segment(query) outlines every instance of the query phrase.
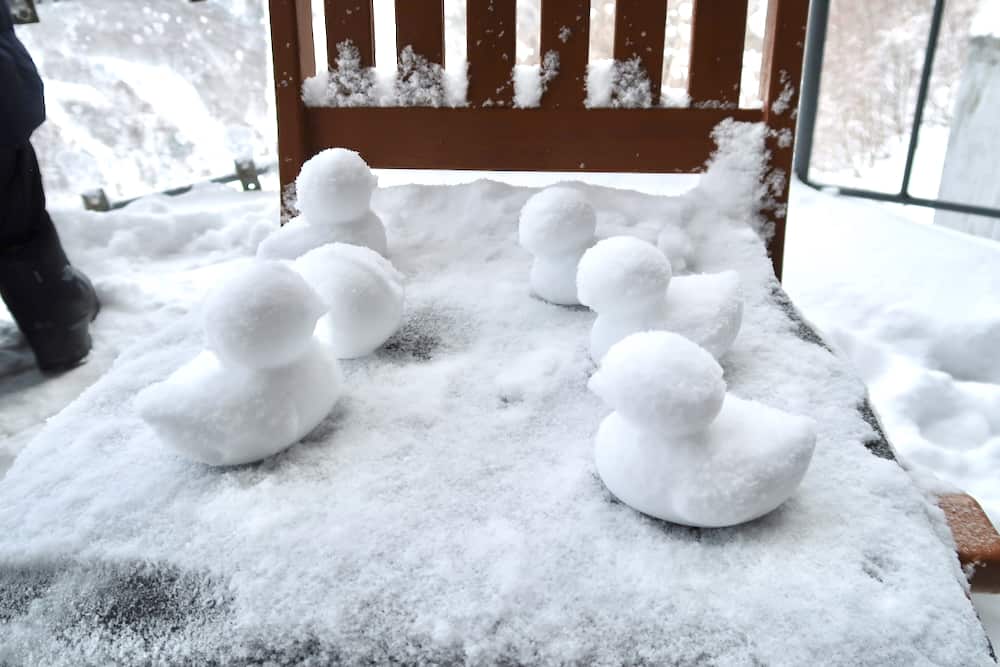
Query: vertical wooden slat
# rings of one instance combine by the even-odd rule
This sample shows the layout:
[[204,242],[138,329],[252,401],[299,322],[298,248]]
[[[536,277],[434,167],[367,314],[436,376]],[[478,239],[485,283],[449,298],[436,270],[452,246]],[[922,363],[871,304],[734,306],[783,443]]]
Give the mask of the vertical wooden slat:
[[788,203],[789,183],[791,171],[802,62],[808,15],[809,0],[769,0],[761,78],[764,119],[769,131],[767,141],[769,160],[764,177],[771,200],[762,209],[761,214],[774,225],[774,232],[769,243],[769,250],[777,277],[781,279]]
[[293,184],[303,163],[307,159],[308,141],[305,106],[301,96],[302,79],[315,74],[315,58],[313,48],[311,6],[309,0],[269,0],[270,19],[278,136],[279,178],[282,188],[283,204],[289,203],[284,198],[287,193],[287,186]]
[[558,73],[549,83],[541,101],[542,108],[582,107],[586,98],[586,77],[589,44],[590,0],[542,0],[541,15],[540,49],[543,60],[550,51],[558,54]]
[[329,70],[336,69],[337,45],[349,39],[358,50],[362,67],[374,67],[375,59],[374,26],[372,0],[324,0],[328,59]]
[[512,73],[516,55],[516,0],[469,0],[467,6],[467,21],[468,95],[469,104],[474,107],[487,106],[510,107],[513,101]]
[[731,0],[727,2],[716,0],[694,0],[692,19],[692,28],[688,93],[693,104],[715,102],[728,106],[738,106],[747,17],[747,0]]
[[653,105],[658,104],[661,87],[667,6],[667,0],[616,0],[615,7],[614,59],[618,61],[623,61],[638,57],[646,71],[651,83]]
[[414,52],[432,62],[444,65],[444,0],[395,0],[396,42],[398,52],[402,52],[407,46],[412,46]]

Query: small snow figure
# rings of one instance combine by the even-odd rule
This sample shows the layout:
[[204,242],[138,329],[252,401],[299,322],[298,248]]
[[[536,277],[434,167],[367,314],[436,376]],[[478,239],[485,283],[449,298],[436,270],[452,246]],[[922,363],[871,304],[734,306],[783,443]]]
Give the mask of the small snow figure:
[[630,334],[640,331],[665,330],[679,333],[705,348],[718,359],[732,346],[742,321],[742,299],[738,274],[734,271],[673,277],[670,261],[652,244],[633,237],[617,236],[603,240],[585,252],[578,265],[577,284],[580,301],[599,314],[591,330],[590,351],[593,360],[598,363],[610,347]]
[[313,250],[296,260],[293,266],[320,295],[328,312],[320,321],[317,330],[320,337],[331,345],[337,357],[343,359],[366,356],[382,345],[399,327],[402,320],[404,296],[403,277],[388,260],[368,248],[335,242]]
[[610,349],[588,386],[614,410],[601,424],[596,437],[595,456],[597,469],[606,487],[622,502],[645,514],[676,523],[701,527],[724,527],[750,521],[775,509],[793,494],[805,475],[813,454],[816,437],[813,421],[727,394],[722,369],[707,351],[677,334],[661,331],[633,333]]
[[519,222],[519,244],[535,255],[530,274],[530,282],[533,292],[542,299],[559,305],[576,305],[580,303],[577,294],[576,277],[577,265],[585,250],[595,242],[596,215],[592,207],[576,189],[555,185],[532,196],[521,210]]
[[313,331],[325,308],[321,299],[298,274],[278,262],[257,262],[209,295],[202,310],[206,350],[164,380],[143,390],[136,398],[137,411],[165,443],[187,457],[211,465],[237,465],[262,459],[286,449],[314,429],[333,407],[341,393],[341,378],[338,364],[328,347],[314,338]]
[[339,242],[367,247],[384,256],[388,253],[385,229],[381,220],[370,208],[371,198],[377,184],[377,178],[357,152],[341,148],[321,151],[304,164],[296,181],[296,190],[300,215],[272,233],[260,243],[258,257],[270,259],[294,259],[312,249],[328,243]]

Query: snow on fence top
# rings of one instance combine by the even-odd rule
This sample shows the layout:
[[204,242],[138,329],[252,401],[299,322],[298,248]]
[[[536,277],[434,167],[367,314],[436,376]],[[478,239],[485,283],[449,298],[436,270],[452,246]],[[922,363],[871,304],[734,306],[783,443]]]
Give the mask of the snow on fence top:
[[[398,70],[387,80],[374,73],[375,49],[373,0],[326,0],[324,26],[313,26],[310,0],[270,0],[282,187],[291,186],[304,160],[324,149],[339,146],[357,150],[372,167],[395,168],[686,173],[702,171],[712,151],[711,129],[726,118],[767,124],[769,153],[762,179],[772,191],[759,210],[770,222],[769,250],[776,273],[780,275],[788,181],[808,0],[769,0],[761,79],[763,106],[759,109],[738,108],[748,1],[694,0],[687,98],[664,94],[661,85],[667,3],[632,0],[615,1],[614,62],[588,63],[590,0],[541,0],[540,67],[516,67],[516,0],[467,2],[467,68],[444,70],[445,21],[442,2],[431,0],[396,0],[395,11]],[[316,29],[324,29],[329,61],[317,66],[312,37]],[[290,188],[285,204],[294,205]]]

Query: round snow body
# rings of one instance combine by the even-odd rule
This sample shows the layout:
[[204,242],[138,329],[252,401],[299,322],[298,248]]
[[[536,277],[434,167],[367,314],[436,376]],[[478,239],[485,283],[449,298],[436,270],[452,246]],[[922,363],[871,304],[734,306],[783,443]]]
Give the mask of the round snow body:
[[385,257],[388,249],[386,231],[380,217],[372,211],[369,210],[356,220],[323,229],[327,237],[323,243],[343,243],[366,247]]
[[554,258],[536,257],[533,261],[529,276],[532,293],[547,302],[559,305],[579,305],[575,277],[579,256],[574,254]]
[[643,240],[628,236],[615,236],[599,242],[584,253],[579,263],[577,273],[577,289],[580,302],[599,313],[631,312],[653,308],[664,301],[672,275],[670,262],[655,246]]
[[317,322],[325,310],[321,299],[300,275],[282,263],[271,261],[256,261],[211,292],[205,301],[202,312],[205,344],[227,365],[256,369],[269,369],[288,365],[300,357],[309,345]]
[[722,369],[711,354],[682,336],[667,331],[645,331],[628,336],[610,348],[602,360],[600,368],[590,379],[588,387],[625,419],[640,428],[679,434],[694,433],[705,429],[716,417],[722,408],[726,392]]
[[670,262],[672,269],[676,271],[684,271],[687,267],[690,257],[693,252],[691,240],[685,231],[669,223],[661,231],[658,237],[657,246]]
[[377,178],[357,152],[341,148],[335,148],[322,151],[305,162],[296,181],[297,206],[302,215],[313,225],[339,224],[357,220],[369,210],[372,195],[377,185]]
[[593,208],[580,192],[567,186],[555,186],[540,191],[527,200],[521,211],[519,221],[519,243],[534,255],[555,256],[579,253],[592,244],[596,230],[596,215]]
[[402,319],[404,295],[403,278],[387,259],[367,248],[343,243],[332,243],[312,250],[295,261],[294,267],[319,294],[329,311],[320,321],[317,333],[332,346],[337,357],[343,359],[365,356],[378,348],[399,328]]
[[206,351],[177,370],[165,380],[145,388],[136,396],[135,409],[157,435],[160,441],[186,458],[215,466],[241,465],[269,457],[295,444],[311,431],[325,418],[342,394],[343,385],[339,366],[331,350],[313,338],[303,352],[293,363],[275,369],[253,370],[223,366],[216,355]]

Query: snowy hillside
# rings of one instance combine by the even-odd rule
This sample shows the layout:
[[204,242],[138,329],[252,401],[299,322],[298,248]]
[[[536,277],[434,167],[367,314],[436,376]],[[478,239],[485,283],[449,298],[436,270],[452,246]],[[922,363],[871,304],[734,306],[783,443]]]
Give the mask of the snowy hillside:
[[136,3],[113,0],[90,0],[39,4],[40,23],[17,27],[17,34],[33,56],[44,80],[48,121],[32,137],[50,196],[77,203],[79,193],[102,186],[112,199],[125,198],[232,173],[234,157],[254,152],[262,164],[273,159],[274,125],[267,100],[272,96],[268,75],[269,51],[263,4],[254,0]]

